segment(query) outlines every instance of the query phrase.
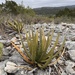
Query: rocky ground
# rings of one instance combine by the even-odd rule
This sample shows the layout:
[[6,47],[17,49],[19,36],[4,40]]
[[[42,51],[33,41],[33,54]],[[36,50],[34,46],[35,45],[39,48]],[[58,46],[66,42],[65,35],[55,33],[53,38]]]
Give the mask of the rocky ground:
[[[23,60],[21,56],[15,49],[11,44],[11,40],[15,41],[16,38],[18,40],[15,43],[15,44],[20,46],[20,42],[19,35],[14,32],[11,33],[6,35],[5,33],[5,36],[3,32],[2,35],[0,32],[0,43],[1,41],[4,45],[3,51],[3,55],[1,59],[0,60],[0,75],[75,75],[75,24],[66,24],[68,23],[55,24],[51,23],[49,24],[43,23],[45,24],[37,24],[29,26],[30,25],[25,26],[25,28],[28,32],[30,30],[28,29],[33,29],[35,31],[42,27],[43,28],[44,28],[45,35],[47,36],[48,32],[54,28],[54,36],[52,40],[54,42],[58,32],[61,34],[59,41],[60,45],[64,38],[64,36],[66,36],[65,49],[66,50],[64,54],[57,63],[57,64],[47,67],[45,70],[41,70],[37,68],[32,68],[34,67],[30,65]],[[24,33],[22,34],[25,39],[25,34]],[[23,50],[22,47],[21,50]],[[26,42],[25,43],[26,45]]]

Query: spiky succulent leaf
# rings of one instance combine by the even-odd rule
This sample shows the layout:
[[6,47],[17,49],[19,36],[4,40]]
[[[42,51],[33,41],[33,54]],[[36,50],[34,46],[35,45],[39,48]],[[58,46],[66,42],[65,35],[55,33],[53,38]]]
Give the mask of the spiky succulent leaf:
[[37,52],[36,57],[36,61],[39,62],[39,60],[43,51],[42,49],[44,48],[42,48],[43,44],[42,42],[43,42],[42,36],[43,32],[42,28],[41,30],[40,28],[40,34],[39,39]]
[[46,45],[43,52],[42,53],[42,54],[39,60],[41,61],[44,57],[46,54],[48,48],[51,43],[52,38],[54,33],[54,30],[53,30],[51,35],[50,37],[50,32],[48,33],[48,37],[45,43]]
[[3,50],[3,45],[4,44],[0,43],[0,59],[3,53],[2,48]]
[[46,44],[46,48],[45,49],[46,51],[51,43],[52,38],[54,33],[54,30],[52,30],[52,33],[50,37],[50,31],[48,34],[48,38]]
[[45,55],[44,59],[49,58],[47,57],[51,56],[52,53],[54,53],[55,48],[58,43],[59,37],[59,33],[58,35],[55,42],[53,46],[48,53],[48,54]]
[[38,32],[36,32],[34,40],[35,44],[34,43],[34,47],[35,45],[33,53],[34,61],[36,60],[36,53],[38,49]]
[[22,43],[22,46],[26,53],[29,58],[31,59],[29,52],[27,51],[23,42],[23,40],[20,33],[18,34],[20,34],[20,38]]

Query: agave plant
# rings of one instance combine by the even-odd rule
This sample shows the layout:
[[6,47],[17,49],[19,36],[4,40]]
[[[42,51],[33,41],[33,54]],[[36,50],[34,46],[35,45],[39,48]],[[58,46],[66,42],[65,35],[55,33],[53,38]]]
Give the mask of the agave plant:
[[51,36],[49,31],[47,38],[48,36],[47,40],[46,38],[43,30],[41,28],[40,33],[40,35],[37,34],[39,34],[37,30],[34,34],[33,30],[31,34],[30,35],[30,31],[28,35],[26,32],[26,36],[29,50],[26,50],[26,49],[23,42],[22,37],[21,39],[23,47],[26,53],[26,55],[29,59],[31,61],[35,64],[39,66],[41,68],[46,68],[48,65],[52,60],[54,58],[58,56],[60,51],[63,49],[65,43],[65,39],[64,39],[62,44],[59,48],[57,52],[55,52],[55,47],[57,46],[59,39],[60,34],[59,33],[54,44],[52,48],[48,51],[48,47],[51,45],[51,41],[53,36],[54,31],[53,29]]
[[23,29],[23,25],[24,26],[22,22],[20,22],[15,20],[12,22],[8,21],[9,28],[11,28],[13,30],[18,32],[19,34],[19,30],[21,33]]
[[[46,38],[43,30],[41,28],[40,32],[40,36],[37,30],[35,34],[32,30],[32,32],[30,35],[30,31],[28,35],[26,32],[26,36],[29,50],[25,48],[27,47],[24,46],[24,44],[21,36],[22,45],[26,53],[26,55],[24,55],[22,51],[12,42],[11,41],[12,44],[21,55],[25,61],[26,61],[31,64],[35,64],[39,66],[41,68],[45,68],[49,65],[47,64],[50,64],[50,63],[53,59],[54,58],[55,58],[60,55],[58,54],[62,51],[65,43],[65,38],[63,41],[62,45],[59,47],[57,52],[55,52],[55,47],[57,47],[58,42],[60,34],[59,36],[59,33],[54,44],[50,49],[48,52],[48,48],[51,44],[51,42],[53,35],[54,31],[53,30],[51,36],[49,31],[49,33],[47,37],[48,37],[46,40]],[[63,50],[62,54],[62,56],[64,52]],[[57,60],[60,58],[61,57],[58,57]],[[52,63],[51,64],[56,63],[54,62]]]
[[4,44],[0,43],[0,59],[3,53],[2,51],[3,45]]

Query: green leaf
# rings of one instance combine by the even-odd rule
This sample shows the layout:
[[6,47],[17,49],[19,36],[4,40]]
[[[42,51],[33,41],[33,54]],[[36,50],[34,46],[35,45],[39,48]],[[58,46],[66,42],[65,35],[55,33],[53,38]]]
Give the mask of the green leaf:
[[52,30],[52,33],[50,37],[50,33],[49,31],[48,38],[46,44],[46,46],[45,51],[46,51],[51,43],[52,38],[54,33],[54,30]]
[[46,68],[51,61],[53,56],[54,51],[52,51],[50,56],[46,61],[46,63],[40,68]]
[[42,52],[45,51],[46,44],[46,40],[45,35],[43,29],[42,32]]
[[26,49],[24,45],[22,37],[20,33],[18,34],[20,34],[20,38],[22,43],[23,48],[25,51],[28,57],[31,59],[31,57],[27,50]]
[[36,56],[37,54],[36,53],[38,49],[38,32],[36,32],[34,40],[35,44],[33,45],[35,45],[33,53],[34,55],[33,54],[34,60],[35,61],[36,60]]
[[0,59],[3,53],[2,48],[3,50],[3,45],[4,44],[0,43]]
[[48,48],[51,43],[52,38],[54,33],[54,30],[53,30],[51,35],[50,37],[50,32],[48,33],[48,37],[46,43],[45,49],[42,54],[40,58],[40,61],[43,59],[46,54],[46,52]]
[[43,59],[47,59],[50,55],[51,57],[51,55],[54,51],[56,46],[58,43],[59,37],[60,35],[58,33],[58,35],[54,44],[54,45],[48,53],[48,55],[47,53]]
[[40,29],[40,38],[39,36],[40,40],[38,46],[37,54],[36,58],[37,62],[39,62],[39,58],[40,58],[43,51],[42,48],[42,29]]

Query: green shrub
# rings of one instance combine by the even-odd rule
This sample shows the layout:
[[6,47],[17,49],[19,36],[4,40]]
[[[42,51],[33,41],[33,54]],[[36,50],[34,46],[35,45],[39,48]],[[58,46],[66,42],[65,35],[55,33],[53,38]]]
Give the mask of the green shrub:
[[29,31],[29,36],[26,32],[26,36],[29,50],[26,49],[24,45],[23,40],[21,39],[23,47],[26,53],[26,55],[29,59],[30,60],[36,65],[38,65],[38,67],[42,68],[46,68],[48,65],[52,60],[54,58],[58,56],[60,51],[63,49],[65,42],[65,38],[62,44],[58,50],[59,51],[55,52],[55,47],[57,46],[59,37],[60,36],[58,33],[58,35],[55,42],[53,46],[50,50],[51,51],[48,51],[48,47],[51,45],[51,41],[53,36],[54,30],[53,30],[51,35],[50,36],[50,32],[49,32],[47,40],[46,38],[43,30],[41,28],[40,32],[40,36],[37,30],[35,34],[32,30],[32,32],[31,35]]

